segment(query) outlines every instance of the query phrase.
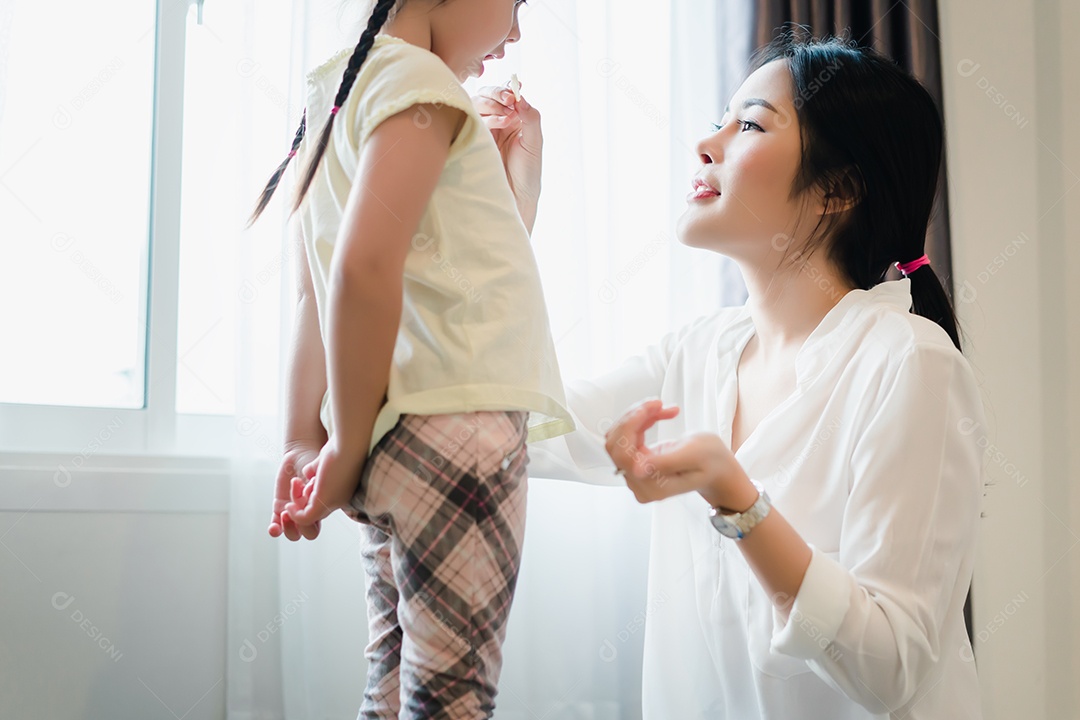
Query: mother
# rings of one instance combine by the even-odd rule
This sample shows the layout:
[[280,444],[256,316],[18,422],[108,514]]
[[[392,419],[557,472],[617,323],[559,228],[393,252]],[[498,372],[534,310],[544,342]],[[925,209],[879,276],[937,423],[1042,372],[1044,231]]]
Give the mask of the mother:
[[[652,534],[643,696],[646,720],[739,719],[980,718],[977,679],[962,612],[972,573],[982,490],[981,454],[968,430],[984,420],[978,388],[960,348],[953,310],[923,251],[938,180],[944,133],[935,103],[918,82],[881,56],[834,40],[820,43],[777,42],[760,54],[754,71],[735,94],[720,126],[697,146],[702,164],[678,232],[684,244],[727,255],[739,265],[750,295],[745,307],[721,309],[676,332],[606,376],[566,388],[579,429],[571,435],[530,445],[530,475],[608,483],[617,469],[641,502],[656,502]],[[518,189],[538,186],[539,158],[523,151],[517,129],[536,117],[531,107],[493,89],[476,102],[507,150],[510,179]],[[886,271],[896,262],[905,277],[885,282]]]

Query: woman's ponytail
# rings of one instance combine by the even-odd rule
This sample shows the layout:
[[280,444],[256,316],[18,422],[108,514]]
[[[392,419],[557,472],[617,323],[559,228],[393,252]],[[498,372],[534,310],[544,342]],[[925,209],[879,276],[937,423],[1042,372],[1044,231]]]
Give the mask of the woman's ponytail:
[[942,284],[931,266],[927,265],[916,269],[905,276],[910,280],[911,293],[913,302],[912,311],[917,314],[933,321],[943,328],[958,350],[962,350],[959,335],[957,322],[953,306]]
[[[307,166],[303,171],[293,203],[292,212],[298,210],[308,191],[331,138],[334,121],[338,111],[347,98],[361,67],[374,44],[375,38],[382,29],[398,0],[377,0],[366,28],[350,59],[334,101],[334,106],[326,123],[318,138]],[[272,176],[263,191],[248,224],[253,224],[266,208],[275,192],[291,160],[295,155],[306,133],[306,111],[294,139],[291,151]]]

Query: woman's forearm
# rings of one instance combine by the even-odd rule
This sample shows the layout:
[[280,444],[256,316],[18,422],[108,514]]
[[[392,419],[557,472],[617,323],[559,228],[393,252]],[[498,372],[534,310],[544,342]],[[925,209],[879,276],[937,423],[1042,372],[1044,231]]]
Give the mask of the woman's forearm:
[[812,550],[785,518],[774,508],[765,519],[737,544],[750,567],[782,616],[786,618],[800,589],[812,556]]
[[339,448],[354,457],[363,458],[367,453],[376,417],[385,399],[393,353],[400,324],[402,304],[402,280],[399,275],[365,269],[352,272],[339,272],[331,284],[329,313],[330,339],[328,371],[334,433],[338,436]]
[[[760,583],[785,618],[800,589],[812,556],[812,550],[799,534],[774,507],[765,518],[737,543],[740,550]],[[739,464],[734,475],[721,483],[713,482],[699,492],[711,506],[724,506],[726,512],[745,512],[757,501],[758,492]]]

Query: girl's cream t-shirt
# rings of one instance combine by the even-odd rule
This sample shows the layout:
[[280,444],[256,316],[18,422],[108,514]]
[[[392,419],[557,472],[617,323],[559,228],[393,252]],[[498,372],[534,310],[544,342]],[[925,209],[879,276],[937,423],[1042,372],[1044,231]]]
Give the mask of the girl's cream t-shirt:
[[[390,370],[387,400],[376,418],[369,451],[406,413],[427,415],[503,410],[529,410],[529,442],[555,437],[575,429],[566,403],[535,258],[493,138],[454,73],[437,55],[392,36],[379,35],[335,121],[330,143],[299,213],[323,335],[326,344],[329,272],[334,249],[365,141],[381,122],[418,104],[448,105],[466,112],[467,121],[452,145],[442,177],[415,232],[404,269],[402,316]],[[352,48],[347,48],[310,73],[307,79],[307,134],[297,153],[300,166],[331,112]],[[328,392],[319,411],[324,427],[333,434]],[[431,119],[422,108],[414,108],[415,122],[422,126]]]

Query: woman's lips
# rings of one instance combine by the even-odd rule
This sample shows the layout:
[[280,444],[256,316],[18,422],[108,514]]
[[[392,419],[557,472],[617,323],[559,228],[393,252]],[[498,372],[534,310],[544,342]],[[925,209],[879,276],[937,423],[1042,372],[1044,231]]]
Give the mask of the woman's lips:
[[693,190],[688,197],[688,201],[695,200],[701,200],[715,197],[719,197],[721,193],[705,182],[699,179],[695,179],[693,183]]

